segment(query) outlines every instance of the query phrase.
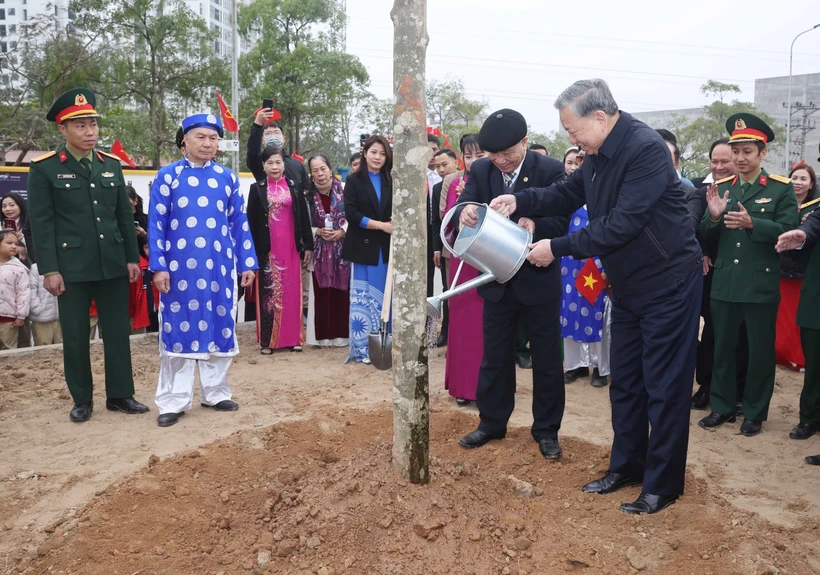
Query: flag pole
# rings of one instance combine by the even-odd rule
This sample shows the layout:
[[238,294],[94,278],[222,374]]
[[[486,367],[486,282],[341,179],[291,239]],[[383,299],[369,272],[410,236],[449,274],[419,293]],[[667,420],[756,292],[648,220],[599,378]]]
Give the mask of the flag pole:
[[[238,73],[239,41],[238,22],[237,18],[238,12],[238,0],[232,0],[232,22],[233,26],[232,33],[232,57],[231,61],[232,65],[232,103],[231,105],[233,117],[237,119],[237,126],[236,139],[239,140],[239,88]],[[239,178],[239,161],[240,153],[237,149],[233,154],[233,171]]]

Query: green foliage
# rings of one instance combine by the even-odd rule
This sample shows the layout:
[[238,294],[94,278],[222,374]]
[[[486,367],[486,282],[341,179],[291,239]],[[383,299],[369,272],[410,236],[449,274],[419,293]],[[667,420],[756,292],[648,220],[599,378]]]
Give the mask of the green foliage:
[[735,113],[746,112],[752,113],[764,120],[773,130],[777,139],[783,139],[786,131],[771,117],[755,109],[754,104],[733,99],[727,102],[730,96],[741,92],[739,86],[710,80],[700,88],[704,95],[715,98],[713,102],[703,108],[703,116],[693,120],[684,116],[675,116],[670,126],[664,126],[676,135],[681,153],[681,175],[689,178],[703,176],[709,173],[709,150],[713,141],[729,136],[725,125],[727,119]]
[[441,138],[443,147],[449,147],[458,152],[460,139],[465,134],[478,132],[485,118],[488,105],[486,101],[473,100],[465,96],[465,88],[462,79],[449,77],[442,81],[433,80],[428,83],[426,89],[426,105],[428,118],[431,123],[440,127],[442,134]]
[[162,158],[176,155],[174,136],[182,117],[191,110],[218,111],[212,87],[230,85],[228,63],[216,57],[213,48],[213,35],[206,27],[204,21],[192,12],[182,0],[120,0],[113,4],[110,17],[112,25],[126,41],[118,42],[107,62],[101,63],[94,87],[101,96],[101,112],[111,115],[107,122],[110,134],[119,137],[132,157],[145,158],[154,169],[160,167]]
[[256,0],[240,6],[239,27],[242,40],[252,45],[251,49],[239,59],[240,81],[245,94],[240,105],[241,129],[250,126],[254,112],[265,98],[274,98],[276,108],[283,117],[280,121],[289,150],[307,156],[316,153],[327,153],[337,165],[347,161],[351,107],[355,107],[363,96],[369,77],[366,70],[357,57],[335,50],[332,32],[343,23],[345,17],[331,0]]
[[529,145],[536,144],[540,144],[546,147],[551,157],[562,160],[565,152],[571,145],[567,134],[553,131],[548,134],[544,134],[530,131],[528,135],[528,139]]

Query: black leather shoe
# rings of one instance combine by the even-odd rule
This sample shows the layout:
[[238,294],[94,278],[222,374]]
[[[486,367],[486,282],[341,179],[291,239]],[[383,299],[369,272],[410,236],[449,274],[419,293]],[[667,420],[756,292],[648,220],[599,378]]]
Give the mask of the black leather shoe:
[[811,465],[820,466],[820,455],[815,455],[813,456],[807,456],[805,459],[806,463]]
[[810,423],[800,423],[790,432],[789,437],[796,440],[804,440],[811,437],[820,430],[820,426]]
[[442,334],[436,341],[435,344],[436,347],[446,347],[447,345],[447,336]]
[[223,400],[212,406],[201,403],[201,406],[207,408],[212,408],[217,411],[235,411],[239,409],[239,405],[231,400]]
[[76,404],[70,413],[70,420],[73,422],[84,422],[89,420],[93,411],[93,401],[86,403],[80,404]]
[[157,422],[159,427],[168,427],[173,425],[177,423],[180,417],[184,416],[186,412],[181,412],[179,413],[167,413],[159,415]]
[[482,431],[477,429],[463,437],[459,440],[459,444],[463,447],[468,448],[477,448],[482,446],[492,440],[499,440],[504,438],[506,434],[496,435],[491,435]]
[[737,420],[735,415],[726,415],[714,412],[699,421],[698,425],[705,429],[715,428],[727,423],[733,423]]
[[740,431],[741,435],[748,437],[754,436],[760,433],[762,429],[762,422],[758,421],[750,420],[744,420],[741,426]]
[[459,406],[466,406],[470,405],[471,401],[471,400],[460,398],[456,398],[456,404]]
[[628,476],[623,474],[607,471],[604,477],[586,484],[581,489],[586,493],[609,494],[626,487],[642,484],[643,480],[642,478]]
[[703,410],[707,409],[710,403],[710,388],[702,386],[698,390],[693,396],[691,402],[691,408],[695,410]]
[[679,497],[675,495],[671,496],[666,496],[654,495],[642,492],[635,502],[622,504],[619,509],[630,514],[653,514],[658,512],[673,504]]
[[522,369],[532,369],[532,362],[531,357],[525,356],[517,356],[516,360],[518,365]]
[[562,455],[562,450],[557,439],[546,438],[538,441],[540,451],[544,458],[548,460],[558,460]]
[[146,413],[150,411],[148,407],[132,398],[118,399],[106,399],[106,408],[111,411],[117,411],[129,414],[137,414]]
[[572,383],[581,377],[585,377],[589,376],[589,368],[587,367],[575,368],[577,369],[570,370],[564,373],[564,383],[568,384]]
[[592,376],[591,386],[597,388],[606,387],[608,384],[608,380],[607,376],[601,376],[599,372],[598,368],[594,368]]

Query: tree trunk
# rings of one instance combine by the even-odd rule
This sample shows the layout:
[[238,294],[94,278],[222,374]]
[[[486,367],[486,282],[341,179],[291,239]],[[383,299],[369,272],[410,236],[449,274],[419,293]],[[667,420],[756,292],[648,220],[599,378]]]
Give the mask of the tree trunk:
[[394,268],[393,319],[393,394],[394,410],[393,463],[400,475],[412,483],[425,484],[429,481],[429,391],[426,302],[426,168],[431,157],[426,137],[425,98],[425,62],[428,39],[426,24],[426,0],[395,0],[391,14],[394,25],[394,84],[395,106],[394,118],[393,217],[394,226],[392,259]]

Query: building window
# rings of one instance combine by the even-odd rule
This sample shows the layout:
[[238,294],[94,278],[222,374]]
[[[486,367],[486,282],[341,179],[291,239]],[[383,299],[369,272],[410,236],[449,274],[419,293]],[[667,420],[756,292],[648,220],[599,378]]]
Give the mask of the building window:
[[14,8],[8,8],[8,15],[11,16],[15,16],[16,12],[16,9]]
[[2,37],[6,36],[6,26],[4,25],[0,25],[0,37]]
[[16,32],[16,24],[11,24],[13,25],[9,25],[9,33],[10,35],[14,35]]
[[[23,21],[28,20],[27,14],[27,10],[25,9],[23,9]],[[22,3],[25,4],[25,1]]]
[[0,20],[5,20],[5,9],[0,9]]

